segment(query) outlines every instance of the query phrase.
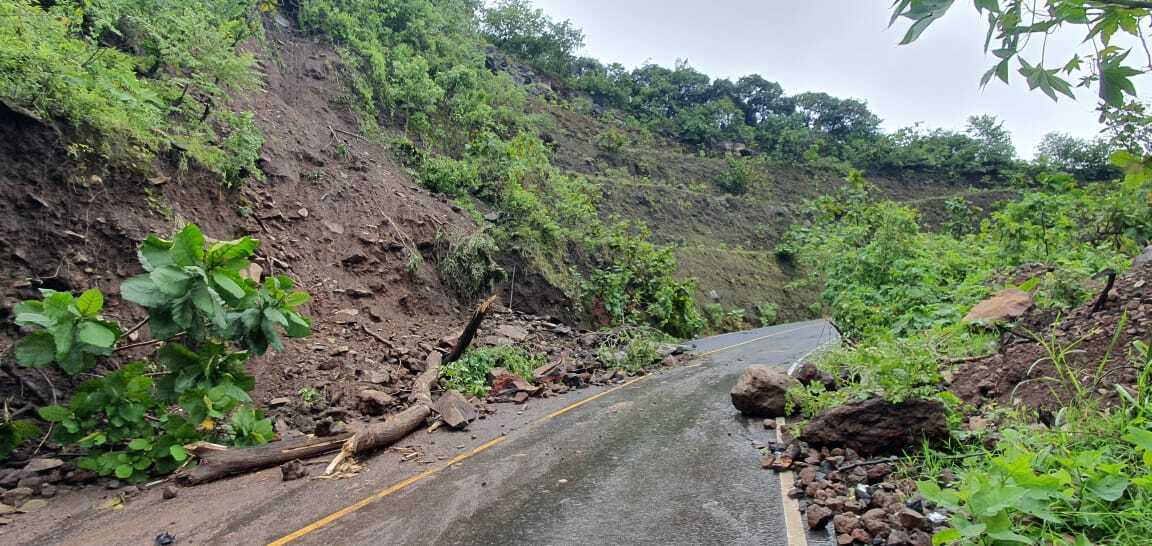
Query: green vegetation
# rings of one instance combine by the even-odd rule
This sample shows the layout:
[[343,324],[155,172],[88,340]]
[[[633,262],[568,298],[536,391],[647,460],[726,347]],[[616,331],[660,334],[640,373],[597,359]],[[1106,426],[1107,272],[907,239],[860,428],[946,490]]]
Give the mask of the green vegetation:
[[[392,146],[403,163],[430,189],[458,198],[473,196],[497,211],[499,218],[487,231],[487,238],[451,245],[441,264],[442,275],[462,297],[473,297],[490,281],[491,259],[500,251],[517,253],[536,271],[591,312],[603,307],[612,309],[602,317],[609,323],[646,322],[681,336],[691,336],[701,326],[691,298],[691,285],[674,279],[675,264],[669,252],[644,241],[645,232],[627,227],[606,227],[596,213],[596,187],[585,179],[565,174],[551,164],[549,149],[533,131],[539,121],[528,113],[528,94],[505,74],[495,74],[486,67],[482,47],[487,39],[554,69],[561,70],[582,38],[570,25],[553,23],[522,1],[503,2],[477,13],[473,2],[459,1],[436,3],[425,0],[386,0],[370,4],[351,0],[305,0],[300,3],[299,20],[304,29],[324,33],[340,44],[354,69],[351,99],[370,125],[382,120],[403,125],[406,135]],[[625,297],[623,287],[638,289]],[[465,272],[463,277],[453,278],[452,272]]]
[[[134,481],[175,470],[189,459],[183,445],[204,440],[241,446],[261,444],[274,438],[271,422],[250,406],[254,379],[245,370],[246,361],[270,348],[282,350],[281,333],[293,338],[309,335],[311,324],[295,309],[309,300],[307,293],[292,291],[293,283],[288,277],[270,277],[261,284],[244,276],[259,242],[250,238],[209,243],[196,225],[188,225],[167,241],[151,235],[140,245],[139,258],[147,273],[122,282],[121,297],[147,309],[151,343],[117,345],[124,335],[117,323],[102,317],[103,295],[94,288],[76,297],[68,293],[42,289],[43,299],[24,302],[16,308],[16,321],[31,331],[17,343],[16,358],[22,366],[41,367],[55,364],[69,376],[101,369],[97,357],[108,357],[120,350],[146,346],[159,348],[150,359],[123,364],[82,384],[66,404],[40,407],[38,416],[55,425],[55,440],[86,450],[76,463],[81,468]],[[28,429],[16,422],[6,423],[5,442],[26,441]]]
[[65,119],[78,130],[80,139],[72,148],[102,158],[144,166],[158,153],[172,148],[220,175],[225,184],[234,185],[261,174],[254,164],[262,140],[248,115],[237,115],[221,107],[231,95],[256,89],[260,83],[250,54],[240,52],[238,46],[246,40],[261,37],[260,12],[269,6],[258,0],[212,0],[188,4],[155,0],[124,0],[37,2],[6,0],[0,3],[0,95],[8,102],[49,118]]
[[440,372],[441,383],[447,389],[456,390],[467,395],[479,397],[487,396],[490,389],[488,375],[493,368],[502,368],[513,374],[520,376],[529,382],[534,381],[534,370],[546,362],[542,356],[529,354],[520,348],[512,347],[490,347],[470,351],[458,360],[444,365]]
[[662,365],[665,354],[661,352],[661,347],[670,345],[675,340],[659,330],[642,326],[626,326],[613,329],[604,333],[597,351],[597,357],[605,366],[622,370],[629,373],[639,373]]
[[[935,535],[933,544],[1143,544],[1149,531],[1152,451],[1152,367],[1146,339],[1120,346],[1119,333],[1128,327],[1125,314],[1114,326],[1116,334],[1096,370],[1076,368],[1068,361],[1080,341],[1059,341],[1056,332],[1037,337],[1056,375],[1030,379],[1050,384],[1059,408],[1050,420],[1023,406],[1003,410],[990,403],[978,409],[995,427],[962,427],[969,411],[941,382],[950,362],[992,352],[998,344],[992,333],[960,323],[961,313],[990,293],[1020,281],[1018,288],[1033,293],[1039,308],[1062,311],[1084,303],[1101,288],[1092,277],[1105,269],[1124,271],[1131,257],[1152,240],[1152,171],[1146,146],[1149,123],[1142,106],[1123,104],[1126,95],[1136,95],[1131,78],[1147,68],[1126,66],[1127,51],[1110,42],[1115,34],[1128,33],[1140,39],[1152,7],[1140,2],[1047,1],[1026,9],[1020,2],[976,1],[989,23],[988,43],[998,41],[997,64],[984,77],[1007,80],[1014,63],[1030,85],[1055,99],[1058,94],[1072,95],[1068,75],[1079,75],[1083,86],[1099,85],[1108,139],[1089,141],[1049,134],[1019,199],[1005,204],[976,225],[969,204],[948,202],[948,219],[940,233],[923,230],[913,209],[870,198],[870,188],[859,173],[852,173],[845,188],[811,203],[808,223],[795,228],[779,252],[809,265],[824,288],[823,301],[852,344],[817,357],[817,365],[838,379],[835,392],[815,383],[793,393],[792,403],[808,416],[840,403],[875,395],[894,401],[933,397],[949,407],[953,442],[911,454],[905,472],[916,479],[925,498],[951,511],[950,528]],[[1073,58],[1061,69],[1047,68],[1041,43],[1052,33],[1082,30],[1098,46],[1093,58]],[[904,41],[911,42],[947,11],[951,1],[901,0],[894,5],[893,21],[903,17],[913,21]],[[1134,386],[1114,385],[1104,365],[1114,356],[1137,373]],[[1050,272],[1013,282],[1018,265],[1044,263]],[[993,123],[982,123],[977,135],[990,145],[999,140]],[[1100,395],[1115,390],[1119,404],[1105,406]],[[940,477],[946,468],[958,478],[950,481]],[[1040,51],[1040,59],[1024,58]]]

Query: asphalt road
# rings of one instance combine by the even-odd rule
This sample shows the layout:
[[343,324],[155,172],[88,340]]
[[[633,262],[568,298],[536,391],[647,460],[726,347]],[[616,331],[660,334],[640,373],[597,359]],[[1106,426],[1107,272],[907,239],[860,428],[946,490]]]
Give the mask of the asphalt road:
[[787,545],[778,481],[772,473],[760,469],[752,441],[772,439],[759,420],[745,420],[731,406],[728,393],[744,366],[762,364],[784,368],[835,337],[827,322],[812,321],[723,335],[695,341],[696,351],[705,355],[697,364],[665,371],[612,392],[572,410],[513,432],[502,442],[439,473],[356,508],[297,538],[292,544],[393,545],[575,545],[626,544],[695,545]]

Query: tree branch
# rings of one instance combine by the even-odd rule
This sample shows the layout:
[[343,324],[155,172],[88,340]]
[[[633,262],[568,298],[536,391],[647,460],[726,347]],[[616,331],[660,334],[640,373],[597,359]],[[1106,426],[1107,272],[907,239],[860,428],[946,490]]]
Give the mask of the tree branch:
[[1109,5],[1129,8],[1146,9],[1152,9],[1152,2],[1137,0],[1093,0],[1092,3],[1095,4]]

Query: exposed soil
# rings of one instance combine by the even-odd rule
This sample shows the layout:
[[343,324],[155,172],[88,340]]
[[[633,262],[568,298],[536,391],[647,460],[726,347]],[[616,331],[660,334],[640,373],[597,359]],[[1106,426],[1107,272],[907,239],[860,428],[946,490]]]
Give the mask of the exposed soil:
[[[1135,384],[1139,370],[1130,366],[1129,353],[1135,340],[1152,341],[1152,263],[1132,269],[1119,277],[1104,306],[1098,312],[1092,313],[1093,302],[1087,303],[1058,318],[1049,313],[1037,313],[1021,321],[1026,324],[1016,329],[1023,334],[1037,336],[1038,341],[1017,338],[991,357],[966,364],[957,371],[949,389],[966,401],[976,404],[991,400],[1006,404],[1022,404],[1028,407],[1049,409],[1059,407],[1073,401],[1077,393],[1072,378],[1081,385],[1086,394],[1107,404],[1115,404],[1119,398],[1114,385],[1129,387]],[[1063,354],[1063,375],[1053,362],[1052,353]]]

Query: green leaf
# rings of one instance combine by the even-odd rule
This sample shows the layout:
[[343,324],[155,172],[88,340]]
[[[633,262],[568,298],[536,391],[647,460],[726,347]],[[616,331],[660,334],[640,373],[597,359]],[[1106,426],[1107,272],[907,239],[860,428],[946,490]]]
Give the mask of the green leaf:
[[95,287],[84,292],[75,302],[77,309],[83,317],[94,317],[102,310],[104,302],[103,296],[100,290]]
[[149,276],[155,287],[169,297],[180,297],[187,293],[194,279],[193,275],[186,271],[182,267],[171,265],[158,268],[151,272]]
[[121,283],[121,296],[126,300],[150,309],[161,307],[169,303],[170,299],[164,292],[158,288],[149,275],[142,275],[128,279]]
[[247,259],[251,257],[260,244],[258,241],[250,237],[246,237],[233,241],[217,242],[210,246],[208,254],[211,265],[229,265],[233,267],[241,266],[238,261]]
[[1142,429],[1133,426],[1129,428],[1128,433],[1123,436],[1124,440],[1131,443],[1144,450],[1152,453],[1152,431]]
[[79,327],[76,334],[79,341],[93,346],[107,349],[112,347],[117,340],[117,333],[100,323],[89,321],[84,321]]
[[304,304],[310,301],[311,297],[307,292],[297,291],[289,294],[285,299],[285,305],[291,307],[296,307]]
[[932,542],[933,546],[940,546],[961,541],[963,539],[963,535],[957,530],[953,528],[946,528],[936,533],[932,538]]
[[236,299],[241,299],[245,297],[246,293],[244,289],[224,271],[215,271],[212,275],[213,280],[216,285],[226,293]]
[[142,243],[138,252],[140,262],[146,271],[152,271],[160,267],[164,267],[173,263],[169,252],[172,247],[172,242],[160,239],[154,235],[150,235]]
[[127,447],[132,450],[139,451],[145,451],[150,450],[152,446],[151,442],[147,439],[143,438],[136,438],[129,442]]
[[311,332],[311,324],[309,320],[298,313],[293,312],[285,313],[289,323],[285,327],[285,332],[289,337],[296,338],[307,337]]
[[205,240],[203,234],[195,224],[190,224],[173,237],[170,255],[174,264],[180,266],[200,266],[204,264],[205,252],[204,248]]
[[169,447],[169,452],[174,460],[178,462],[184,462],[188,457],[187,451],[185,449],[182,445],[173,445]]
[[15,357],[20,364],[27,367],[42,367],[50,364],[55,360],[56,348],[53,336],[45,332],[36,332],[21,339],[15,346]]
[[120,479],[127,479],[131,477],[135,470],[132,465],[128,464],[121,464],[115,467],[114,472],[115,476]]
[[46,421],[53,423],[60,423],[72,417],[72,411],[65,407],[58,405],[52,405],[39,408],[38,411],[39,416]]
[[1087,490],[1104,501],[1110,502],[1115,501],[1122,497],[1130,482],[1127,478],[1119,475],[1108,475],[1097,479],[1089,480],[1086,486]]

